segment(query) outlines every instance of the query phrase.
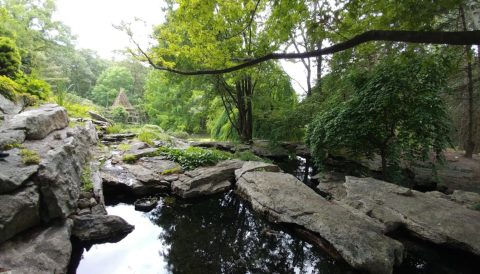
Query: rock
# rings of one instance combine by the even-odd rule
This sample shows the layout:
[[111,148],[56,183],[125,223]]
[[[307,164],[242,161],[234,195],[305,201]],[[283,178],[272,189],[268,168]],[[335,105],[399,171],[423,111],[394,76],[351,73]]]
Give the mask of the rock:
[[[155,148],[147,148],[143,149],[140,149],[133,151],[130,149],[124,153],[124,155],[131,154],[129,155],[133,155],[137,158],[135,159],[139,159],[143,157],[147,157],[152,155],[157,152],[157,149]],[[131,151],[131,153],[128,152]]]
[[0,126],[0,148],[1,150],[5,150],[7,149],[7,145],[11,144],[16,143],[20,144],[24,142],[26,136],[25,135],[25,131],[23,130],[10,130],[2,129]]
[[270,221],[298,225],[318,234],[330,244],[352,267],[372,273],[392,273],[394,265],[401,264],[403,257],[403,248],[402,244],[385,236],[382,232],[383,226],[377,222],[370,219],[366,216],[353,213],[343,206],[327,201],[293,176],[289,174],[268,172],[249,172],[242,175],[238,181],[236,193],[251,204],[254,210],[267,216]]
[[26,139],[32,140],[43,139],[50,133],[55,130],[62,129],[68,126],[69,119],[68,118],[66,109],[54,104],[47,105],[42,105],[35,109],[30,109],[22,113],[16,115],[7,121],[6,129],[15,130],[25,130],[26,135]]
[[94,205],[92,205],[92,213],[96,215],[106,215],[107,213],[105,206],[105,203],[103,191],[103,184],[99,169],[99,164],[101,163],[94,161],[93,160],[90,164],[90,180],[92,181],[93,189],[93,193],[94,197],[98,204]]
[[125,220],[120,217],[111,215],[85,215],[83,216],[77,216],[74,220],[74,226],[72,231],[72,235],[78,237],[82,241],[99,241],[106,240],[110,238],[114,238],[118,236],[125,236],[132,231],[133,231],[134,227],[126,222]]
[[234,150],[231,152],[241,152],[246,151],[251,149],[251,145],[239,144],[235,146],[232,150]]
[[37,186],[30,186],[25,188],[16,190],[8,194],[0,195],[0,243],[1,243],[9,239],[18,233],[23,231],[40,223],[39,206],[40,208],[40,197]]
[[8,151],[8,153],[11,155],[1,160],[0,161],[0,194],[7,193],[18,188],[24,184],[32,175],[36,173],[38,169],[38,165],[25,165],[21,156],[19,154],[20,150],[16,148]]
[[0,245],[0,266],[12,270],[5,273],[19,274],[22,273],[55,273],[63,274],[67,273],[67,268],[69,264],[72,250],[70,239],[71,230],[73,225],[73,221],[67,218],[66,220],[52,224],[48,227],[37,227],[33,230],[29,230]]
[[182,149],[186,149],[190,148],[190,144],[186,141],[172,136],[170,136],[170,146],[171,148]]
[[93,207],[99,204],[97,202],[95,199],[95,198],[91,198],[89,199],[90,207]]
[[469,208],[472,208],[475,203],[479,203],[480,205],[480,194],[478,193],[464,191],[458,190],[454,190],[452,196],[451,195],[451,200],[461,204],[465,205]]
[[210,141],[204,142],[197,141],[195,142],[190,142],[190,144],[193,148],[194,147],[211,148],[216,146],[217,144],[217,142],[208,142]]
[[235,170],[235,177],[237,181],[243,174],[247,172],[260,171],[279,172],[283,172],[277,165],[265,163],[264,162],[246,161],[240,169]]
[[132,154],[138,150],[149,148],[150,148],[150,145],[144,142],[140,141],[133,141],[133,142],[129,144],[129,146],[128,150],[125,151],[124,154]]
[[105,141],[112,142],[116,142],[127,139],[131,139],[137,136],[138,135],[133,133],[130,133],[126,134],[112,134],[104,135],[102,140]]
[[[68,129],[67,132],[70,137],[59,141],[58,146],[49,150],[42,156],[38,173],[38,177],[40,184],[40,189],[45,207],[42,211],[42,220],[47,221],[58,217],[65,218],[76,211],[77,205],[77,198],[79,195],[79,190],[83,170],[91,156],[90,147],[96,144],[96,140],[91,138],[90,132],[96,129],[93,127],[81,127],[77,126],[73,129]],[[39,153],[43,150],[39,149]]]
[[84,199],[80,199],[77,201],[78,207],[78,208],[83,209],[88,208],[90,207],[90,203],[89,199],[83,198]]
[[23,100],[19,100],[16,102],[11,101],[7,99],[2,95],[0,93],[0,111],[8,115],[14,115],[20,113],[20,112],[23,108]]
[[343,185],[345,182],[345,174],[336,172],[326,172],[322,174],[318,174],[314,177],[317,177],[319,181],[317,187],[321,192],[329,194],[331,198],[339,200],[346,196],[345,188]]
[[184,198],[190,198],[209,195],[221,192],[229,189],[232,185],[230,181],[234,179],[234,174],[235,170],[241,168],[244,162],[240,160],[227,160],[219,162],[216,166],[210,167],[201,167],[179,176],[179,180],[172,182],[172,192]]
[[229,151],[234,151],[235,144],[231,142],[227,142],[225,141],[223,142],[218,142],[215,147],[220,150]]
[[345,185],[347,193],[347,197],[342,202],[366,213],[371,217],[387,225],[387,231],[389,224],[397,224],[393,227],[401,226],[417,237],[430,242],[480,255],[480,214],[448,200],[436,198],[424,193],[414,191],[395,185],[370,178],[357,178],[347,176]]
[[95,195],[92,192],[80,191],[79,198],[81,199],[86,198],[84,199],[89,199],[93,197]]
[[92,119],[93,119],[107,123],[110,125],[111,125],[111,122],[106,118],[102,116],[101,115],[89,110],[88,113]]
[[81,210],[79,210],[78,215],[81,216],[88,215],[92,214],[92,212],[90,208],[85,208]]
[[261,157],[274,158],[284,158],[289,156],[289,152],[285,149],[280,147],[279,148],[271,149],[270,150],[268,141],[264,141],[260,140],[258,141],[254,141],[251,149],[254,154]]
[[176,181],[180,178],[177,176],[167,176],[163,178],[165,179],[163,180],[170,182]]
[[425,194],[430,196],[432,197],[444,199],[449,199],[447,195],[441,192],[437,191],[429,191],[431,192],[426,192]]
[[91,213],[94,215],[107,215],[107,212],[104,205],[99,204],[97,205],[92,207],[91,209]]

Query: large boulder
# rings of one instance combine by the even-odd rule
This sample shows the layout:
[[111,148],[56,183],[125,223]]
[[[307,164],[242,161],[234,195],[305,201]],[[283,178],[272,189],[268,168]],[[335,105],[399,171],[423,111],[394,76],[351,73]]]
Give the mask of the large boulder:
[[176,194],[184,198],[190,198],[209,195],[221,192],[229,189],[232,185],[231,181],[233,181],[235,175],[234,171],[242,167],[244,162],[240,160],[225,160],[220,162],[215,166],[203,167],[197,168],[184,174],[179,176],[179,180],[172,182],[172,191]]
[[20,113],[20,112],[23,108],[23,101],[21,100],[14,102],[7,99],[2,95],[0,93],[0,112],[2,112],[5,114],[10,115],[14,115]]
[[318,234],[330,244],[352,267],[372,273],[392,273],[394,265],[400,264],[403,259],[403,244],[385,236],[382,232],[383,226],[377,222],[364,216],[353,213],[343,206],[326,200],[317,194],[307,186],[290,174],[267,172],[249,172],[242,175],[238,181],[236,193],[251,204],[254,210],[267,216],[270,221],[298,225]]
[[381,222],[385,225],[385,232],[389,232],[399,227],[403,227],[417,237],[433,243],[474,253],[480,256],[480,214],[454,202],[439,198],[392,184],[370,178],[357,178],[347,176],[345,184],[347,195],[342,201],[356,210],[366,213],[370,217]]
[[83,216],[76,216],[74,219],[74,226],[72,231],[72,235],[78,237],[82,241],[104,241],[110,239],[118,239],[118,237],[124,237],[134,229],[134,226],[129,224],[123,219],[120,217],[112,215],[85,215]]
[[30,109],[22,113],[16,115],[7,121],[7,128],[11,130],[25,130],[26,135],[26,139],[33,140],[46,138],[45,137],[54,130],[62,129],[68,126],[69,121],[66,109],[54,104],[50,104],[48,105],[42,105],[35,109]]
[[9,151],[10,156],[4,159],[0,160],[0,194],[6,193],[16,189],[23,185],[32,175],[36,173],[38,169],[38,165],[28,165],[24,164],[21,156],[19,154],[20,150],[16,148]]
[[243,174],[244,174],[248,172],[259,171],[279,172],[283,172],[282,171],[277,165],[261,162],[251,161],[246,161],[240,169],[235,170],[235,177],[237,181]]
[[[42,219],[46,221],[56,218],[65,218],[76,211],[77,205],[78,191],[81,185],[81,179],[82,173],[91,155],[90,147],[96,144],[97,140],[90,131],[95,131],[95,127],[87,125],[92,123],[88,120],[85,127],[76,126],[74,129],[67,129],[66,136],[71,136],[61,140],[57,140],[55,147],[44,143],[47,142],[53,143],[53,140],[42,140],[42,143],[28,144],[31,146],[39,146],[38,152],[42,154],[38,173],[38,177],[40,184],[40,190],[42,194],[42,200],[45,205],[45,210],[42,210]],[[46,149],[50,150],[43,152]],[[43,150],[41,147],[43,143]]]
[[285,158],[289,156],[289,151],[281,147],[273,148],[273,149],[269,147],[269,142],[264,140],[257,140],[259,141],[254,141],[252,146],[251,149],[254,154],[261,157],[274,158]]
[[48,273],[63,274],[67,273],[67,268],[69,264],[72,250],[72,246],[70,240],[70,235],[73,224],[73,220],[68,219],[52,224],[47,227],[40,226],[25,232],[0,245],[0,269],[8,271],[6,273],[16,274],[29,273]]
[[40,208],[40,196],[36,186],[32,185],[25,188],[14,191],[4,195],[0,195],[0,243],[1,243],[9,239],[18,233],[23,231],[40,223],[39,206]]

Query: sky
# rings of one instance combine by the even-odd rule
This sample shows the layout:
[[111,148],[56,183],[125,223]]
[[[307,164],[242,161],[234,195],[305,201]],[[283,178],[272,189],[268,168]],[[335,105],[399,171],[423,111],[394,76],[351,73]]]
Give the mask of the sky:
[[[155,42],[148,38],[152,31],[152,26],[161,24],[164,21],[165,15],[160,8],[164,5],[163,0],[56,0],[57,6],[57,11],[52,19],[60,21],[71,27],[73,34],[77,35],[77,48],[83,48],[92,49],[98,52],[101,57],[110,60],[118,60],[122,58],[112,52],[129,46],[133,48],[133,44],[129,42],[129,37],[125,34],[113,28],[112,24],[119,25],[122,21],[131,22],[135,40],[140,43],[142,48],[148,48],[149,44]],[[304,93],[303,89],[299,86],[299,83],[306,88],[306,81],[305,70],[300,63],[294,64],[290,62],[282,60],[281,63],[288,75],[296,80],[291,82],[298,95]],[[140,23],[135,23],[135,17],[145,20],[146,24]]]

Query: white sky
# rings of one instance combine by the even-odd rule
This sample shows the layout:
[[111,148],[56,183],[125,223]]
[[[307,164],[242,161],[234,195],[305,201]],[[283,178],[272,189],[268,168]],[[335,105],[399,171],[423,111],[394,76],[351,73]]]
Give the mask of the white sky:
[[[60,21],[71,27],[73,34],[77,35],[77,48],[85,48],[92,49],[98,52],[101,57],[110,60],[115,58],[113,51],[123,49],[128,46],[132,46],[127,35],[113,28],[112,24],[118,25],[123,21],[128,22],[132,22],[135,40],[139,42],[143,48],[147,48],[152,41],[147,38],[152,32],[152,26],[161,24],[164,20],[165,15],[161,10],[161,6],[164,5],[162,0],[56,0],[57,6],[57,12],[54,16],[54,20]],[[292,78],[297,79],[291,83],[298,94],[305,94],[299,86],[297,82],[298,80],[306,90],[306,81],[305,70],[303,66],[300,62],[296,64],[282,60],[281,63],[285,70]],[[139,23],[134,23],[135,16],[147,22],[145,26]]]

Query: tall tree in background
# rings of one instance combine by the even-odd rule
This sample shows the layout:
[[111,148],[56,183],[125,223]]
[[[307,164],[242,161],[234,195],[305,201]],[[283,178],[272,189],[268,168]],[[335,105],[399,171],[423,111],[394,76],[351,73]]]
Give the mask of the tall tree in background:
[[103,72],[98,79],[97,84],[94,88],[92,94],[95,102],[102,106],[105,106],[106,108],[110,107],[113,102],[120,91],[120,89],[124,89],[127,96],[132,104],[136,104],[132,95],[129,91],[132,90],[134,80],[132,76],[128,70],[124,67],[112,66]]

